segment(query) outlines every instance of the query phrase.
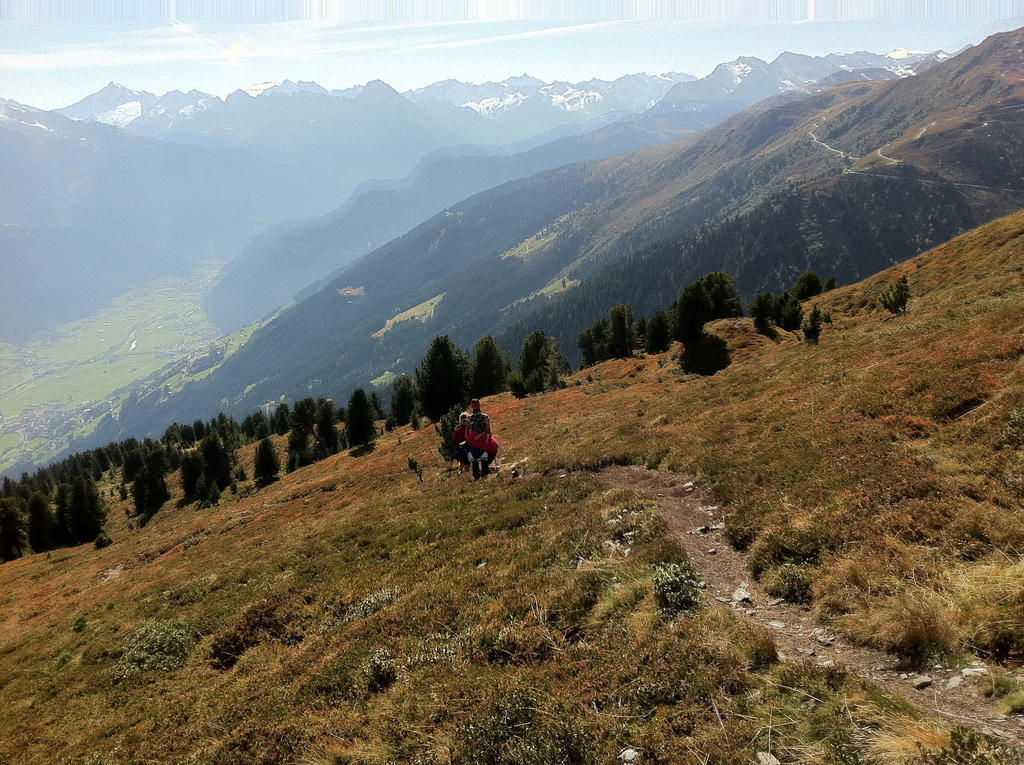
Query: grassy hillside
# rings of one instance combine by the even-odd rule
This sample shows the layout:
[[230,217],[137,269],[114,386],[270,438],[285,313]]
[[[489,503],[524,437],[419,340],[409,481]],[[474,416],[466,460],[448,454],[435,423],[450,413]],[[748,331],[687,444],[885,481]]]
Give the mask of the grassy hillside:
[[[996,718],[1001,707],[981,695],[986,689],[1013,701],[1022,681],[1008,668],[1024,654],[1024,518],[1020,510],[1024,465],[1024,213],[990,225],[884,273],[820,299],[835,321],[814,347],[784,333],[773,339],[754,334],[746,319],[711,324],[730,349],[732,364],[713,378],[683,374],[675,353],[611,362],[579,374],[564,391],[518,401],[505,394],[484,402],[504,446],[506,464],[529,457],[528,476],[473,484],[444,472],[431,428],[386,434],[369,455],[341,454],[207,509],[167,506],[143,529],[129,529],[115,502],[107,549],[80,547],[0,565],[0,755],[16,762],[473,762],[496,763],[609,762],[630,746],[647,762],[752,763],[762,751],[786,763],[1017,762],[1020,756],[919,707],[933,698],[905,687],[911,702],[844,669],[795,654],[778,658],[772,631],[706,594],[697,613],[668,616],[658,612],[667,563],[685,564],[684,541],[659,515],[659,495],[608,486],[602,465],[633,464],[691,478],[717,494],[729,536],[765,587],[795,598],[809,586],[815,615],[850,642],[875,646],[919,664],[959,668],[977,656],[990,662],[987,684],[969,685],[970,720]],[[909,314],[893,316],[874,308],[879,291],[905,273],[913,291]],[[422,485],[405,465],[410,455],[427,467]]]

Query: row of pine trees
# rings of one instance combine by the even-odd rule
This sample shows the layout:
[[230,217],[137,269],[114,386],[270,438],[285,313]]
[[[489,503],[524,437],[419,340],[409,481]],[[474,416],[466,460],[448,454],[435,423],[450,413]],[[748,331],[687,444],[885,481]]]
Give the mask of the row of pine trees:
[[[582,368],[615,358],[627,358],[639,349],[653,354],[667,351],[673,341],[696,346],[704,340],[704,327],[709,321],[745,316],[743,302],[731,276],[714,271],[685,286],[676,300],[666,309],[657,310],[647,319],[635,317],[631,305],[618,305],[580,334],[577,343],[582,355]],[[798,278],[793,288],[776,295],[768,292],[759,292],[749,304],[748,311],[760,333],[773,334],[776,328],[791,331],[801,330],[808,342],[817,343],[823,324],[831,320],[815,306],[806,321],[801,303],[836,287],[834,277],[824,283],[815,272],[807,271]]]
[[377,422],[383,421],[386,430],[411,424],[418,429],[421,416],[435,421],[470,399],[510,390],[520,397],[559,388],[569,368],[555,341],[540,330],[525,340],[516,366],[490,336],[477,341],[472,356],[456,346],[446,335],[434,339],[413,376],[401,375],[393,381],[387,406],[376,392],[356,389],[344,408],[325,398],[306,398],[249,414],[240,422],[222,413],[210,420],[171,424],[159,439],[130,439],[76,454],[14,481],[7,477],[0,489],[0,562],[28,553],[93,542],[100,548],[111,542],[103,530],[109,511],[107,499],[132,500],[128,511],[135,526],[143,526],[173,498],[167,480],[174,471],[180,471],[181,505],[197,502],[201,508],[216,504],[226,490],[236,494],[248,476],[238,460],[239,448],[257,442],[252,473],[256,489],[277,479],[283,467],[273,436],[286,437],[283,468],[290,472],[350,448],[368,447],[378,438]]
[[[133,523],[144,526],[172,497],[166,478],[180,469],[181,505],[196,502],[202,507],[218,503],[224,491],[235,493],[248,478],[237,457],[240,447],[256,442],[253,476],[256,489],[277,479],[283,464],[272,436],[287,437],[284,466],[288,473],[349,448],[370,448],[378,435],[377,422],[384,420],[385,430],[411,425],[418,430],[421,416],[437,423],[442,455],[450,459],[451,432],[466,401],[509,391],[518,397],[559,389],[570,368],[555,339],[539,329],[524,339],[515,365],[492,337],[480,338],[470,355],[445,336],[434,338],[414,374],[394,378],[387,407],[376,392],[353,391],[346,407],[336,406],[332,400],[307,398],[251,413],[240,423],[222,413],[208,421],[169,425],[159,441],[130,439],[76,454],[15,481],[6,477],[0,490],[0,561],[59,547],[94,542],[99,548],[111,542],[103,530],[109,508],[98,485],[105,477],[108,495],[130,500]],[[659,354],[678,340],[699,359],[706,322],[745,315],[742,300],[730,276],[716,271],[688,284],[667,309],[655,311],[648,319],[635,317],[632,307],[620,304],[579,335],[583,368],[613,358],[627,358],[638,350]],[[758,331],[772,336],[777,329],[802,332],[807,342],[818,343],[822,324],[832,320],[816,306],[805,320],[801,303],[836,287],[834,278],[824,282],[810,270],[801,275],[792,288],[777,295],[760,291],[747,307]],[[893,313],[905,312],[910,293],[905,277],[883,291],[879,304]]]

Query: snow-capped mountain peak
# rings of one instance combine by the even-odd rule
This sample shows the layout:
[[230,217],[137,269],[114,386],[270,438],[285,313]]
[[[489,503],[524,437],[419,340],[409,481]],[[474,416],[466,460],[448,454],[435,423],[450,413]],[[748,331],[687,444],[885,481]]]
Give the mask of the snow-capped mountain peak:
[[326,94],[328,91],[315,82],[306,82],[302,81],[296,82],[287,79],[282,81],[257,83],[240,89],[240,91],[255,98],[270,92],[289,95],[300,92]]
[[914,57],[918,57],[928,55],[927,51],[912,50],[904,48],[898,48],[886,54],[886,58],[897,60],[902,60]]

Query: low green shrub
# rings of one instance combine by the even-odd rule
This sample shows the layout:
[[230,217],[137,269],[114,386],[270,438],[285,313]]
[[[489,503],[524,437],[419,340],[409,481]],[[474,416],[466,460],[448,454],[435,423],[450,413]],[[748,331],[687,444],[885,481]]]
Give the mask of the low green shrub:
[[783,564],[767,570],[762,577],[762,584],[767,593],[774,597],[795,603],[809,603],[812,598],[812,582],[805,566],[790,564]]
[[655,602],[665,617],[696,610],[699,605],[699,578],[688,563],[671,563],[656,566],[652,578]]
[[146,671],[173,671],[184,666],[196,640],[196,635],[191,629],[177,622],[158,620],[146,624],[134,632],[126,643],[114,669],[115,680],[122,680]]

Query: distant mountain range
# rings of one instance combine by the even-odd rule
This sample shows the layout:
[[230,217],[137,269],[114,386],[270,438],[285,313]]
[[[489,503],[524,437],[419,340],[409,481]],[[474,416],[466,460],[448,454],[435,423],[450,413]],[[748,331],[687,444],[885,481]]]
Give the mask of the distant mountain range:
[[683,283],[707,271],[721,269],[735,275],[744,293],[787,285],[805,267],[849,282],[1024,205],[1024,83],[1019,64],[1024,31],[999,35],[913,78],[850,83],[831,89],[811,89],[798,99],[783,93],[699,135],[599,161],[562,167],[476,194],[341,270],[332,281],[274,319],[209,377],[168,398],[158,391],[123,408],[120,420],[100,427],[100,439],[154,431],[171,420],[221,408],[240,412],[286,395],[341,395],[387,372],[411,371],[432,335],[447,333],[465,347],[486,333],[498,333],[511,350],[530,327],[552,329],[571,354],[577,331],[619,301],[633,302],[642,312],[671,300]]
[[847,79],[891,79],[917,75],[949,57],[946,53],[924,53],[901,50],[883,56],[867,52],[816,57],[785,52],[770,63],[755,57],[742,57],[716,67],[712,73],[700,80],[677,83],[652,109],[653,113],[663,114],[684,111],[714,111],[727,116],[772,96],[782,93],[812,89],[820,84],[836,84]]
[[[564,137],[522,152],[482,149],[437,152],[423,161],[406,180],[394,184],[375,181],[358,190],[346,205],[322,219],[283,226],[258,238],[229,267],[208,301],[208,311],[222,331],[231,331],[260,318],[289,301],[297,292],[359,256],[406,232],[450,204],[493,186],[558,166],[596,159],[658,143],[711,127],[756,100],[781,93],[804,95],[816,87],[815,78],[886,79],[908,76],[947,57],[943,54],[896,52],[887,56],[863,53],[815,58],[785,53],[770,64],[757,59],[742,59],[720,66],[702,81],[685,74],[631,75],[612,81],[592,80],[580,83],[547,83],[527,75],[479,85],[449,80],[404,94],[419,104],[440,103],[473,110],[516,135],[540,134],[549,138],[575,123],[592,127],[601,121],[614,120],[612,124],[574,137]],[[314,83],[282,83],[252,87],[252,93],[326,91]],[[681,95],[689,88],[686,108],[667,107],[661,99]],[[346,98],[361,94],[360,88],[346,94]]]
[[339,206],[361,182],[375,178],[398,178],[407,175],[423,156],[440,147],[464,144],[497,144],[513,140],[500,126],[469,109],[460,109],[439,101],[417,105],[378,80],[354,90],[330,93],[314,84],[285,82],[240,89],[223,99],[195,91],[184,93],[173,91],[160,97],[113,84],[60,112],[68,117],[109,123],[134,134],[169,141],[245,151],[262,160],[288,166],[303,175],[303,185],[295,190],[297,202],[306,214],[324,213]]

